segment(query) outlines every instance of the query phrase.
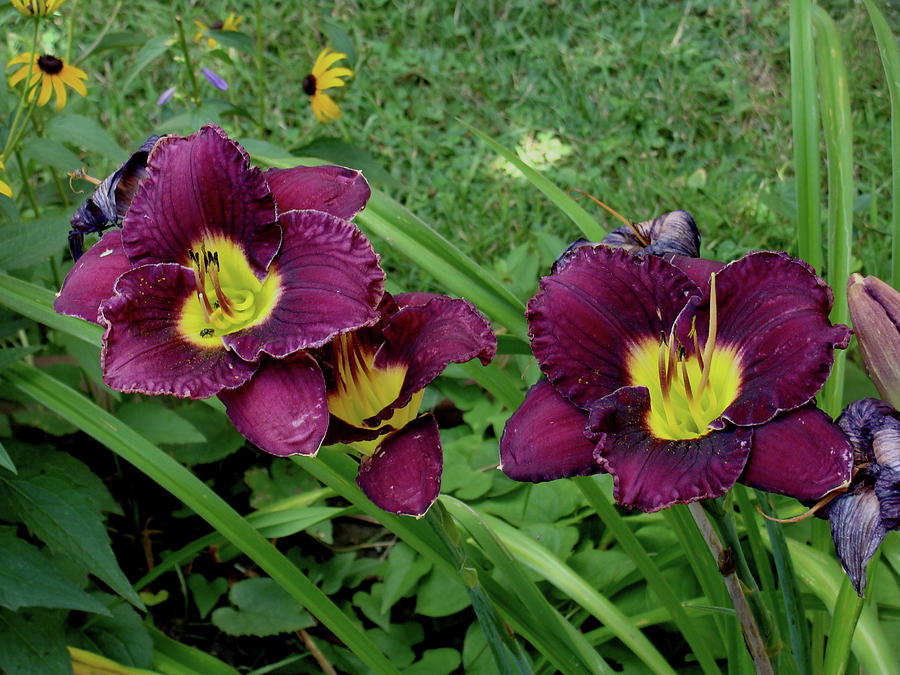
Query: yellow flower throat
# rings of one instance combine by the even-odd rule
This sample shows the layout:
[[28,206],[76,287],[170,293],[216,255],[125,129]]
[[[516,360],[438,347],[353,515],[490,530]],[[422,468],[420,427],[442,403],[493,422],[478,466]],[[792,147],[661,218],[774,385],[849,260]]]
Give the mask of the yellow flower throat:
[[698,438],[710,433],[709,424],[720,416],[737,397],[741,384],[741,362],[734,347],[716,345],[717,316],[715,277],[713,273],[711,280],[708,338],[701,350],[695,325],[689,334],[693,341],[693,353],[686,357],[686,350],[675,337],[673,328],[669,336],[662,335],[659,341],[647,339],[631,351],[627,366],[631,386],[647,386],[650,396],[650,409],[646,421],[654,437],[669,440],[684,440]]
[[198,246],[188,251],[195,278],[195,294],[187,298],[182,307],[178,330],[194,344],[209,346],[221,343],[220,337],[264,322],[274,307],[280,294],[281,282],[279,275],[272,270],[262,283],[257,279],[241,247],[223,237],[215,237],[208,241],[201,241]]

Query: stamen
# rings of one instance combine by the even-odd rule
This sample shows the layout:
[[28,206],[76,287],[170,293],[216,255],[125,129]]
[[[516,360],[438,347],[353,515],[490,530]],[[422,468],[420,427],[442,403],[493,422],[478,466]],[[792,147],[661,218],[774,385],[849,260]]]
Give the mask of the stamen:
[[669,352],[668,346],[665,338],[665,334],[661,332],[661,338],[658,356],[658,369],[660,381],[660,386],[666,420],[669,424],[674,423],[676,419],[670,396],[671,382],[671,376],[674,369],[671,367],[671,363],[667,363],[667,356]]
[[227,316],[232,317],[235,313],[227,297],[222,289],[219,274],[219,264],[217,252],[213,253],[207,252],[205,263],[206,271],[212,281],[218,303],[218,305]]
[[699,344],[699,339],[698,332],[696,329],[696,314],[692,319],[691,328],[689,332],[689,337],[693,339],[694,352],[698,361],[701,372],[704,370],[704,360]]
[[694,397],[687,368],[687,360],[685,357],[685,348],[681,346],[679,356],[685,392],[690,412],[696,428],[696,432],[703,432],[706,426],[703,413],[700,407],[700,402],[699,397]]
[[782,524],[786,524],[800,522],[812,516],[817,512],[826,506],[834,499],[838,496],[846,492],[846,488],[842,489],[837,489],[828,494],[817,502],[807,511],[793,518],[783,519],[778,518],[765,514],[757,503],[756,508],[761,515],[768,520]]
[[200,258],[199,254],[189,249],[189,256],[191,260],[195,278],[195,286],[200,305],[203,312],[205,321],[208,323],[210,322],[213,309],[205,293],[205,276],[201,268]]
[[586,192],[577,188],[570,188],[570,191],[575,191],[592,200],[631,229],[640,242],[644,246],[648,246],[650,242],[637,228],[635,223],[625,218],[610,207]]
[[710,301],[708,334],[702,358],[704,363],[700,384],[698,390],[698,395],[703,393],[709,380],[712,359],[717,333],[717,302],[715,280],[716,274],[711,272],[710,279]]

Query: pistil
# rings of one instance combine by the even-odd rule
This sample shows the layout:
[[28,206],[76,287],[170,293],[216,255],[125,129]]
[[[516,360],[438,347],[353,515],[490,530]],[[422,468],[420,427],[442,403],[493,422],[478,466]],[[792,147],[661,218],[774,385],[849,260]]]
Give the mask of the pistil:
[[713,351],[715,346],[717,331],[717,301],[715,280],[716,274],[711,272],[710,279],[710,298],[709,321],[708,333],[702,359],[703,364],[699,392],[702,393],[708,384],[711,367]]

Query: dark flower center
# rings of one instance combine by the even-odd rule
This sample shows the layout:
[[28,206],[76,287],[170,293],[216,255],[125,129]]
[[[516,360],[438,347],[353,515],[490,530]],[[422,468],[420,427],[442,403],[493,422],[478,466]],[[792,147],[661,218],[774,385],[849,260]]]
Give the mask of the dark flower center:
[[210,27],[213,30],[220,30],[222,29],[224,25],[223,21],[219,20],[218,20],[214,22],[213,22]]
[[312,96],[316,93],[316,79],[314,75],[310,74],[305,76],[302,82],[302,88],[305,94]]
[[42,55],[38,58],[37,65],[41,71],[49,75],[55,75],[61,72],[64,66],[63,60],[51,55]]

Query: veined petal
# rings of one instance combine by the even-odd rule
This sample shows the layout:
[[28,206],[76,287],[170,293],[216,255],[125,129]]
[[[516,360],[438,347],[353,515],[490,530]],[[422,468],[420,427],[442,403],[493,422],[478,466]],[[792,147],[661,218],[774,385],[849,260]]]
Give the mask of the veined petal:
[[588,414],[560,395],[547,381],[543,379],[528,390],[525,400],[507,421],[500,443],[500,469],[510,478],[520,481],[542,482],[559,478],[594,474],[603,471],[593,456],[594,442],[586,438],[584,431],[588,421]]
[[687,275],[699,288],[708,288],[711,273],[718,274],[726,265],[726,263],[695,257],[687,257],[680,255],[672,255],[670,256],[665,256],[668,261]]
[[132,268],[122,246],[120,230],[110,230],[77,261],[67,276],[54,302],[54,310],[61,314],[77,317],[100,325],[99,312],[101,303],[114,295],[114,285],[119,276]]
[[407,370],[397,399],[366,424],[390,418],[394,410],[406,406],[414,394],[422,390],[451,363],[462,363],[477,357],[485,365],[492,360],[496,352],[496,338],[488,322],[468,300],[437,296],[423,306],[407,306],[388,316],[382,328],[383,342],[374,358],[374,367],[382,369],[401,367]]
[[280,295],[275,306],[266,320],[257,325],[223,337],[223,342],[245,360],[256,360],[262,352],[279,358],[301,349],[321,346],[337,335],[377,322],[379,318],[376,308],[383,294],[384,273],[378,265],[378,257],[368,240],[352,223],[318,211],[291,211],[281,215],[280,222],[284,229],[284,243],[270,270],[281,277]]
[[583,247],[575,251],[559,271],[542,279],[539,293],[529,301],[527,315],[533,351],[550,382],[565,396],[581,407],[589,408],[592,403],[623,386],[631,384],[626,368],[629,354],[649,341],[659,341],[660,335],[668,333],[676,317],[691,296],[700,296],[700,290],[681,272],[664,260],[656,256],[636,257],[620,250]]
[[356,482],[368,498],[380,508],[388,512],[419,517],[423,516],[439,494],[443,461],[438,426],[432,414],[426,414],[409,423],[400,430],[387,436],[373,455],[363,457]]
[[834,499],[828,506],[828,517],[837,555],[858,594],[862,597],[866,584],[866,566],[887,533],[880,516],[880,502],[871,484],[860,482],[849,492]]
[[371,189],[360,171],[338,166],[329,166],[307,167],[300,166],[290,169],[270,169],[264,174],[277,203],[279,213],[294,210],[303,210],[310,209],[324,212],[343,219],[350,220],[364,208],[371,194]]
[[744,484],[769,492],[788,495],[802,501],[814,501],[834,490],[849,484],[853,462],[853,449],[848,438],[828,416],[813,405],[809,405],[779,416],[754,430],[752,452],[740,480]]
[[[735,400],[723,413],[722,418],[738,425],[754,425],[767,422],[780,412],[794,409],[810,401],[824,383],[831,371],[835,348],[846,348],[851,332],[845,325],[832,325],[828,317],[833,301],[831,289],[812,270],[808,264],[781,253],[761,252],[750,254],[724,267],[716,278],[718,313],[716,345],[734,350],[741,364],[741,388]],[[708,298],[698,310],[696,323],[702,345],[705,341],[708,322]]]
[[251,379],[239,388],[220,392],[219,397],[226,406],[226,411],[239,432],[264,451],[279,456],[299,454],[316,455],[326,432],[329,420],[324,381],[321,370],[313,358],[301,350],[287,359],[264,359],[259,369]]
[[900,406],[900,292],[874,276],[864,277],[853,273],[847,283],[847,297],[851,319],[866,369],[881,396],[895,407]]
[[101,304],[100,321],[108,327],[104,335],[101,362],[105,383],[112,388],[128,393],[167,394],[187,398],[207,398],[223,390],[236,388],[248,380],[257,369],[259,364],[245,361],[219,343],[210,340],[210,346],[199,346],[178,331],[179,315],[187,299],[195,293],[193,270],[174,264],[144,265],[128,271],[119,277],[115,285],[115,295]]
[[649,412],[650,398],[646,387],[625,387],[599,401],[590,411],[588,436],[597,442],[594,454],[596,461],[614,477],[614,498],[618,504],[648,512],[656,511],[676,503],[686,503],[720,496],[733,486],[744,467],[751,449],[753,430],[742,428],[713,432],[701,437],[684,440],[661,440],[653,437],[645,427],[644,420]]
[[161,138],[154,147],[146,163],[149,177],[141,183],[123,223],[123,245],[134,266],[151,263],[176,262],[190,268],[190,250],[198,251],[203,240],[218,237],[226,238],[242,248],[257,277],[262,279],[281,242],[281,232],[276,222],[275,203],[262,172],[250,164],[245,151],[214,125],[206,125],[198,132],[188,137],[174,135]]

